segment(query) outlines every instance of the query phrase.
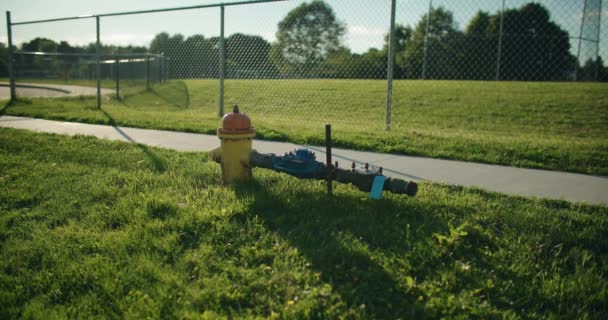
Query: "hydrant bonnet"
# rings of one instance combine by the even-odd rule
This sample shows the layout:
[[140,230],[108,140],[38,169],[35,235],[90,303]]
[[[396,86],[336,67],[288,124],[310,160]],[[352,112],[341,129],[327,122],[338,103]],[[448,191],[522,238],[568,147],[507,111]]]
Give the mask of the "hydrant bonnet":
[[225,114],[222,120],[222,127],[218,129],[218,134],[226,135],[230,135],[251,134],[255,132],[255,128],[251,126],[251,121],[249,117],[244,113],[240,113],[237,105],[235,105],[232,113]]

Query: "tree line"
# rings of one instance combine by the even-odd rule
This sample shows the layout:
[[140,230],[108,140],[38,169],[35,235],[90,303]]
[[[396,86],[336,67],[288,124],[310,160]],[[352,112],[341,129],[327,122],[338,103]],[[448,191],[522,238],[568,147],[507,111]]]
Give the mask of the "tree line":
[[[503,12],[502,33],[500,13],[477,12],[463,30],[459,30],[451,11],[438,7],[423,15],[415,26],[397,25],[394,34],[395,60],[394,79],[454,79],[491,80],[498,76],[500,80],[551,81],[578,79],[608,81],[608,70],[601,58],[586,61],[581,65],[571,53],[569,34],[553,21],[548,10],[540,4],[530,3]],[[353,53],[344,43],[346,25],[337,18],[332,8],[324,1],[316,0],[298,6],[279,22],[275,40],[272,44],[260,36],[237,33],[225,38],[225,71],[228,78],[346,78],[379,79],[387,78],[388,34],[381,49],[371,48],[363,53]],[[180,34],[170,35],[165,32],[156,35],[149,46],[102,46],[103,53],[157,53],[167,56],[169,78],[201,78],[218,77],[220,70],[220,39],[197,34],[186,38]],[[73,46],[64,41],[57,43],[49,39],[37,38],[20,46],[20,50],[31,51],[80,53],[95,53],[95,45]],[[6,64],[6,47],[0,43],[0,63]],[[37,57],[30,57],[28,63],[36,63]]]
[[[83,46],[75,46],[70,44],[66,41],[57,42],[53,40],[45,38],[38,37],[26,42],[24,42],[17,47],[13,47],[13,51],[56,53],[66,53],[75,55],[60,56],[54,57],[38,55],[17,55],[14,57],[15,63],[15,71],[18,77],[58,77],[63,78],[78,77],[95,79],[94,57],[93,56],[96,52],[96,46],[94,42]],[[150,52],[146,46],[128,46],[102,45],[101,48],[106,57],[118,54],[144,54]],[[6,45],[0,42],[0,77],[8,77],[8,49]]]
[[[429,13],[423,15],[414,27],[397,24],[394,34],[395,58],[394,79],[439,79],[504,80],[547,81],[573,80],[575,76],[580,80],[595,80],[608,81],[608,70],[601,58],[585,61],[581,66],[571,53],[569,34],[551,19],[549,12],[544,6],[536,3],[529,3],[518,8],[506,10],[503,14],[502,37],[500,30],[501,15],[480,11],[471,19],[464,30],[459,30],[451,12],[442,7],[433,8]],[[324,1],[314,1],[297,6],[279,23],[275,41],[270,43],[261,37],[236,33],[225,40],[226,60],[226,76],[231,77],[278,78],[341,78],[382,79],[387,77],[388,35],[384,36],[384,45],[381,49],[371,48],[365,53],[353,53],[344,43],[346,25],[337,18],[332,8]],[[200,77],[217,76],[219,71],[219,41],[217,37],[205,38],[202,34],[186,38],[179,34],[172,36],[162,32],[156,36],[149,47],[152,52],[165,54],[173,60],[172,77]],[[499,60],[499,43],[501,51]]]
[[[548,10],[540,4],[529,3],[518,8],[506,10],[502,16],[502,34],[500,13],[491,14],[481,10],[471,19],[464,30],[459,30],[451,12],[442,7],[433,8],[429,13],[423,15],[415,27],[397,25],[394,32],[395,60],[394,77],[400,79],[462,79],[485,80],[498,78],[502,80],[532,80],[541,81],[572,80],[575,75],[580,79],[599,79],[608,82],[608,70],[599,56],[596,61],[588,60],[581,66],[570,52],[569,34],[552,20]],[[361,54],[352,53],[342,42],[345,25],[338,20],[330,6],[320,0],[303,4],[291,11],[285,19],[279,23],[276,42],[272,44],[271,56],[280,71],[285,74],[294,73],[314,76],[344,78],[386,78],[388,47],[388,35],[384,40],[384,46],[380,49],[372,48]]]

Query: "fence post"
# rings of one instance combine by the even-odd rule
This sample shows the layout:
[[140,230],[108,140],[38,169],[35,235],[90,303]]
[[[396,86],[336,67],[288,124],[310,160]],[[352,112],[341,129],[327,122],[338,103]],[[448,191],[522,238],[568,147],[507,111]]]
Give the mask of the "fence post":
[[505,0],[502,0],[502,6],[500,14],[500,18],[499,35],[497,53],[497,60],[496,67],[495,80],[498,81],[500,80],[500,72],[501,62],[502,48],[503,32],[504,16],[505,4]]
[[120,99],[120,63],[119,58],[117,55],[115,58],[115,71],[116,93],[116,97],[119,101]]
[[166,82],[167,80],[167,71],[166,62],[166,58],[163,53],[163,55],[161,61],[161,66],[162,74],[161,72],[163,82]]
[[14,67],[13,47],[12,42],[12,29],[11,16],[10,11],[6,11],[7,29],[8,51],[8,65],[10,92],[10,102],[8,103],[13,103],[16,99]]
[[428,44],[429,33],[430,23],[433,4],[432,6],[432,0],[429,0],[429,7],[427,15],[427,19],[426,23],[425,32],[424,42],[423,55],[422,77],[422,79],[426,79],[427,67]]
[[581,25],[579,33],[577,54],[576,59],[574,73],[574,81],[578,81],[578,71],[580,63],[580,56],[582,40],[583,35],[583,31],[585,20],[585,14],[587,6],[587,0],[583,0],[584,3],[581,18]]
[[165,56],[163,59],[164,76],[164,80],[165,82],[169,80],[170,70],[170,61],[171,61],[169,57]]
[[100,17],[96,15],[96,76],[97,98],[97,108],[100,109],[101,107],[101,78],[100,57],[100,53],[101,49],[100,44]]
[[599,60],[599,50],[601,42],[600,40],[601,32],[601,18],[603,14],[602,11],[602,2],[604,1],[599,1],[598,15],[597,38],[596,48],[595,65],[595,73],[594,77],[595,81],[599,81],[599,67],[600,69]]
[[151,87],[150,64],[150,57],[147,53],[146,56],[146,88],[148,91]]
[[158,83],[162,83],[162,57],[160,56],[156,56],[155,60],[157,69],[158,71],[158,75],[157,73],[158,79]]
[[162,83],[166,82],[165,75],[165,58],[164,53],[161,53],[160,64],[160,77],[161,83]]
[[393,70],[394,68],[394,41],[395,22],[396,0],[391,0],[390,25],[389,37],[388,52],[388,58],[387,65],[388,63],[387,86],[386,108],[385,123],[385,129],[390,131],[391,125],[392,99]]
[[225,8],[222,4],[221,8],[220,27],[219,52],[220,65],[219,76],[220,80],[219,107],[219,116],[223,118],[224,112],[224,86],[225,68],[225,64],[224,31],[224,18]]

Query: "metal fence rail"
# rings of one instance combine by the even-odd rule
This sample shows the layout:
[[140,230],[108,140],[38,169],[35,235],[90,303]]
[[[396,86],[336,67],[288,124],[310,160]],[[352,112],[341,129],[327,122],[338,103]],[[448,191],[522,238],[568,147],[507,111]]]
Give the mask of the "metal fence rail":
[[[165,69],[166,63],[166,57],[162,55],[146,53],[142,54],[105,54],[101,55],[85,53],[57,53],[17,51],[13,53],[13,75],[20,83],[43,82],[73,84],[84,84],[97,85],[97,81],[110,83],[115,87],[115,98],[119,99],[123,96],[143,90],[165,81],[168,75]],[[16,94],[19,94],[19,88],[15,88]]]
[[[330,79],[383,81],[383,93],[366,94],[356,98],[383,109],[383,114],[375,113],[368,119],[387,129],[391,128],[393,108],[393,79],[513,81],[608,81],[608,70],[601,49],[605,45],[602,27],[605,22],[606,8],[602,0],[556,1],[495,0],[479,2],[438,0],[416,1],[395,0],[373,1],[351,1],[341,0],[311,1],[257,0],[146,10],[13,22],[7,11],[8,51],[8,67],[12,101],[19,95],[14,89],[16,82],[35,78],[94,81],[97,89],[97,108],[102,106],[100,87],[115,86],[117,98],[130,88],[150,88],[169,79],[217,79],[216,97],[217,108],[213,112],[223,116],[225,103],[234,102],[250,94],[253,82],[257,93],[273,96],[277,109],[306,103],[311,107],[306,109],[293,108],[286,117],[299,117],[307,119],[330,119],[333,112],[325,106],[328,95],[322,97],[311,91],[308,80],[323,81]],[[125,54],[104,44],[104,22],[128,24],[125,16],[158,17],[163,14],[196,10],[195,14],[215,16],[218,20],[217,30],[202,29],[188,38],[159,29],[154,38],[140,53]],[[84,19],[95,19],[95,42],[88,52],[46,52],[18,51],[13,42],[15,27]],[[272,11],[280,12],[284,17],[278,24],[274,41],[256,32],[254,26]],[[241,8],[249,10],[251,28],[232,25],[230,12]],[[341,92],[329,97],[339,99]],[[356,16],[349,15],[350,11],[361,13]],[[315,14],[301,14],[306,9]],[[297,10],[304,19],[297,19]],[[226,25],[232,26],[226,35]],[[367,50],[360,46],[367,43]],[[269,109],[260,109],[261,114]]]

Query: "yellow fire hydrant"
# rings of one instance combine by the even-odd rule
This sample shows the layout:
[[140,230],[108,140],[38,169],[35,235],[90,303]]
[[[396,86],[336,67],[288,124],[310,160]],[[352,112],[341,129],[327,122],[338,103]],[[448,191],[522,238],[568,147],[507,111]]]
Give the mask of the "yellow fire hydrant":
[[250,157],[252,150],[252,140],[255,135],[255,129],[251,125],[251,120],[246,114],[240,113],[237,105],[235,105],[232,113],[225,114],[222,120],[222,127],[217,129],[217,134],[221,142],[220,147],[213,150],[210,153],[211,158],[216,161],[221,162],[222,173],[224,182],[229,183],[247,180],[252,177],[252,170],[250,164]]

